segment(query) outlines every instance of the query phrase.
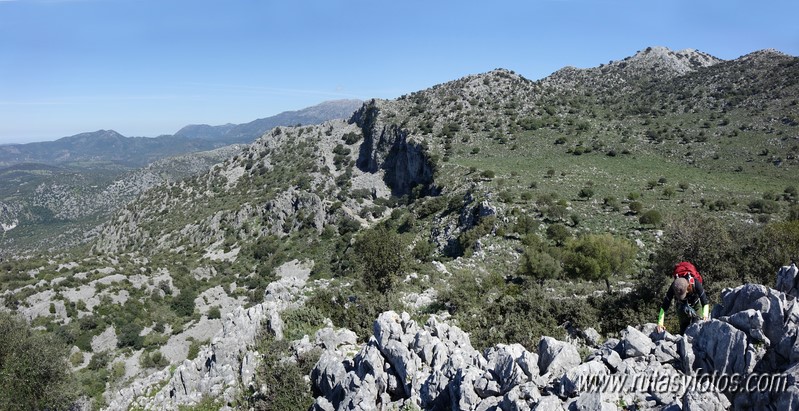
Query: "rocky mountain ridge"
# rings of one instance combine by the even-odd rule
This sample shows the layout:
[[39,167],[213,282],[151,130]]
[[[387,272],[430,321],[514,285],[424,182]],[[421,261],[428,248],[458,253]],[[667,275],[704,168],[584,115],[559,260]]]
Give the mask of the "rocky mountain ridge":
[[102,130],[77,134],[50,142],[41,142],[22,144],[0,145],[0,167],[23,163],[68,164],[73,163],[100,163],[109,162],[129,167],[142,167],[156,160],[187,153],[210,150],[232,144],[250,143],[273,127],[280,126],[291,126],[299,124],[317,124],[330,119],[349,117],[362,103],[358,100],[338,100],[321,103],[301,110],[283,112],[273,116],[255,120],[247,124],[218,126],[198,125],[186,126],[173,135],[165,135],[157,137],[126,137],[113,130]]
[[595,68],[582,69],[567,67],[556,72],[542,81],[545,86],[566,89],[588,88],[595,92],[603,92],[622,93],[631,91],[647,83],[668,80],[705,68],[710,67],[723,61],[706,53],[691,49],[676,51],[663,47],[650,47],[620,61],[613,61]]
[[283,112],[273,116],[254,120],[248,123],[240,124],[228,124],[217,126],[203,125],[190,125],[182,128],[173,135],[215,141],[221,141],[227,144],[240,143],[250,143],[257,137],[277,126],[291,126],[299,124],[305,125],[318,124],[334,118],[347,118],[362,105],[363,101],[351,99],[327,101],[301,110]]
[[[93,230],[89,245],[72,253],[4,260],[0,266],[3,306],[26,316],[33,324],[63,336],[72,346],[70,361],[94,405],[113,408],[175,409],[186,405],[297,409],[373,409],[377,408],[472,409],[596,409],[633,404],[640,409],[707,408],[794,400],[789,396],[675,396],[640,390],[625,396],[582,396],[569,372],[642,375],[654,370],[682,375],[696,368],[728,364],[736,372],[787,372],[776,364],[792,363],[796,323],[792,299],[755,285],[721,293],[721,287],[769,279],[772,267],[789,253],[797,197],[786,183],[797,175],[793,100],[799,88],[799,59],[766,52],[723,63],[696,53],[654,49],[605,78],[596,70],[557,80],[573,86],[559,88],[548,80],[531,81],[505,68],[470,76],[391,100],[369,100],[349,118],[311,126],[278,127],[248,145],[207,161],[203,172],[188,161],[186,178],[166,179],[157,166],[135,178],[148,188]],[[712,322],[702,324],[687,337],[654,336],[647,322],[668,279],[660,273],[675,259],[690,259],[702,267],[711,295],[722,304]],[[295,287],[283,274],[301,270],[308,279]],[[667,223],[642,218],[648,211],[661,211]],[[292,384],[274,384],[275,376],[296,377]],[[302,365],[322,352],[314,370]],[[138,190],[136,184],[118,186],[118,193]],[[622,78],[629,89],[608,86]],[[299,388],[282,396],[278,388]],[[306,405],[287,406],[290,397]],[[701,218],[683,221],[684,216],[698,213]]]

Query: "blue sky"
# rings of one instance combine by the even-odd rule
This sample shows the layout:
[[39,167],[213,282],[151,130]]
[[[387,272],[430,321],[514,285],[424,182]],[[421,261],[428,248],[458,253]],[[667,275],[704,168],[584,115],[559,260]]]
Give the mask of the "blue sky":
[[674,49],[695,48],[727,60],[764,48],[775,48],[792,55],[799,55],[799,1],[756,2],[732,0],[640,1],[531,0],[527,1],[393,1],[327,0],[323,1],[193,0],[0,0],[0,144],[49,140],[86,131],[111,128],[127,136],[154,136],[173,133],[185,124],[241,123],[339,98],[391,98],[465,76],[501,67],[511,69],[532,80],[541,78],[564,66],[591,67],[628,56],[649,46],[665,46]]

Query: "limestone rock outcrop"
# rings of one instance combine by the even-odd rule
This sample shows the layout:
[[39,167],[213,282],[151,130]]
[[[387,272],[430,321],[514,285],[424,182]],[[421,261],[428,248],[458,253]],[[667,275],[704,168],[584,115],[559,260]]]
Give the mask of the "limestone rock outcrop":
[[[374,334],[353,358],[342,358],[340,351],[323,354],[312,374],[313,387],[318,396],[312,410],[356,410],[399,409],[406,406],[429,410],[614,410],[620,407],[627,409],[681,410],[772,409],[775,403],[779,408],[796,409],[799,402],[799,346],[796,339],[799,308],[792,297],[760,285],[745,285],[724,291],[722,301],[714,310],[714,319],[692,325],[684,336],[657,332],[654,324],[626,328],[619,339],[610,339],[593,347],[579,346],[572,342],[543,337],[533,353],[518,344],[493,346],[480,353],[471,346],[468,334],[434,316],[421,326],[406,313],[384,312],[374,322]],[[767,377],[772,385],[765,389],[745,385],[752,375],[762,382]],[[583,359],[579,353],[587,350],[591,352]]]
[[165,369],[135,381],[127,387],[112,394],[106,410],[127,410],[134,406],[149,410],[175,410],[182,405],[197,404],[206,396],[220,399],[224,404],[233,402],[242,388],[256,391],[261,387],[255,387],[255,373],[261,356],[254,348],[256,338],[264,326],[269,326],[277,336],[280,332],[280,312],[299,303],[302,298],[302,291],[305,279],[287,276],[270,284],[267,288],[264,302],[247,309],[240,307],[227,315],[221,331],[216,334],[209,345],[202,347],[198,356],[193,360],[186,360],[171,373]]

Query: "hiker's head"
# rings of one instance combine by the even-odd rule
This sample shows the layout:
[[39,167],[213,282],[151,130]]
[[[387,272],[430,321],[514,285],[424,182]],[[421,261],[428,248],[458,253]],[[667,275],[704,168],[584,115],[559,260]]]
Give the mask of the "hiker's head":
[[678,300],[684,300],[688,294],[689,284],[688,280],[681,277],[674,280],[672,284],[672,288],[675,296]]

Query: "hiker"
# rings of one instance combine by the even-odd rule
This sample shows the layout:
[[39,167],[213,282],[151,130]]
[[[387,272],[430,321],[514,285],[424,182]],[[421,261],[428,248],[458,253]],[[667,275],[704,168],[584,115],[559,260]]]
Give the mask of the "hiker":
[[669,308],[673,299],[675,300],[680,327],[679,333],[683,334],[689,325],[693,322],[699,320],[709,320],[709,303],[703,287],[703,279],[691,262],[681,262],[676,265],[673,274],[675,278],[661,305],[657,325],[659,333],[665,331],[664,322],[665,313]]

